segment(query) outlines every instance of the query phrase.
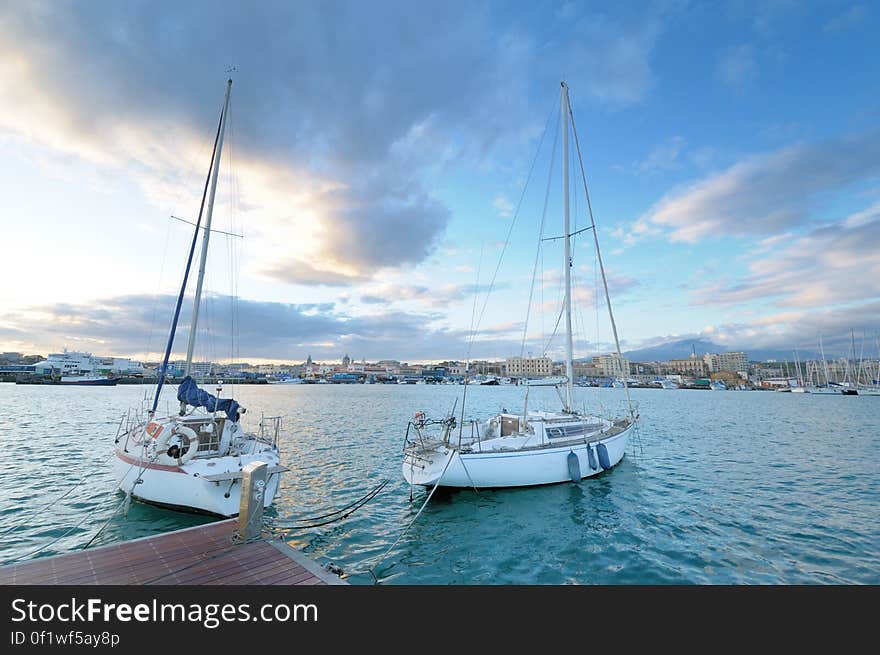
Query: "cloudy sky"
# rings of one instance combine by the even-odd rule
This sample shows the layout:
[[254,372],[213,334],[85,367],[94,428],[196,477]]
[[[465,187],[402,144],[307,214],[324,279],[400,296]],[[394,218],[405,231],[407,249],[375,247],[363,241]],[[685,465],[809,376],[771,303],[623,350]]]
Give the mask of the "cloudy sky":
[[[880,321],[880,10],[870,3],[773,1],[764,2],[567,3],[267,2],[251,5],[210,2],[0,2],[0,219],[3,227],[0,350],[46,352],[63,348],[154,358],[164,343],[193,228],[173,217],[195,220],[229,66],[235,66],[229,126],[222,160],[214,228],[245,237],[212,236],[198,351],[201,358],[263,360],[394,358],[414,361],[560,352],[557,324],[562,260],[560,241],[543,241],[561,232],[559,80],[567,81],[624,349],[697,336],[733,348],[814,348],[819,337],[842,349],[851,328],[874,344]],[[593,239],[585,232],[574,245],[576,355],[608,349],[611,332],[597,285]],[[583,190],[572,184],[573,224],[588,225]],[[176,351],[185,348],[189,309],[185,307]]]

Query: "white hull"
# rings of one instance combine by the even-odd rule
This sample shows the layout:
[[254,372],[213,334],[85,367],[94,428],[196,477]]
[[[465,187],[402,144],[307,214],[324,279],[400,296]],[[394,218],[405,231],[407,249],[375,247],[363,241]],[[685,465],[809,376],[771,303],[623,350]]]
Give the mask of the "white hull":
[[[619,463],[623,457],[628,443],[631,425],[621,432],[610,437],[584,443],[530,448],[510,451],[479,452],[461,453],[458,449],[439,444],[432,449],[423,451],[416,457],[409,455],[403,461],[403,477],[412,485],[469,488],[494,488],[536,486],[571,481],[568,456],[572,452],[578,456],[581,479],[597,475],[604,470],[599,463],[597,449],[600,442],[607,449],[610,468]],[[588,448],[593,449],[594,468],[591,468]]]
[[832,387],[811,387],[808,392],[812,394],[819,395],[842,395],[842,392],[838,388]]
[[[268,465],[270,473],[264,495],[264,507],[270,507],[278,490],[280,473],[286,469],[280,465],[280,455],[277,446],[277,430],[274,440],[245,432],[237,422],[197,410],[187,415],[162,418],[132,426],[117,439],[114,449],[114,476],[119,489],[140,501],[181,510],[230,517],[239,513],[241,495],[242,469],[252,462],[260,461]],[[171,454],[174,448],[186,448],[182,453]]]
[[[278,454],[270,451],[265,451],[256,455],[219,457],[208,460],[195,460],[180,467],[142,468],[144,463],[132,458],[122,459],[117,451],[112,470],[119,489],[126,492],[132,489],[132,498],[143,502],[190,512],[204,513],[226,517],[236,516],[239,512],[241,496],[241,478],[214,482],[201,479],[200,474],[214,474],[228,472],[238,472],[245,465],[255,461],[261,461],[273,466],[278,465]],[[264,507],[268,508],[273,502],[279,488],[280,472],[270,475],[264,497]],[[139,477],[141,482],[136,484]]]

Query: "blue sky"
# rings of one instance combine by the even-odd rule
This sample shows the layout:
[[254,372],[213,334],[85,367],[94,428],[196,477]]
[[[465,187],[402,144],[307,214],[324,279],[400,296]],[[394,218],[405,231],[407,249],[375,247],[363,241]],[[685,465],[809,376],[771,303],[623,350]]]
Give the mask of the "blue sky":
[[[387,358],[420,360],[559,352],[559,339],[549,339],[557,316],[561,257],[558,241],[545,245],[524,330],[556,120],[560,78],[568,84],[624,349],[698,336],[731,348],[814,348],[820,333],[831,348],[845,349],[850,327],[872,343],[880,324],[880,92],[878,80],[877,6],[828,0],[824,2],[598,3],[263,3],[256,9],[229,3],[11,3],[0,9],[0,220],[3,224],[5,280],[0,296],[0,349],[40,353],[66,347],[152,358],[161,348],[191,234],[169,215],[194,218],[228,65],[236,65],[230,131],[222,163],[215,227],[245,234],[244,240],[214,236],[207,280],[210,296],[200,356],[221,359]],[[596,307],[595,260],[589,238],[575,244],[577,355],[609,350],[610,332],[603,304]],[[561,231],[559,155],[556,151],[545,237]],[[539,154],[491,295],[485,295],[535,154]],[[475,307],[481,319],[473,347],[467,346]],[[586,219],[582,194],[572,205],[579,227]],[[230,294],[238,298],[233,329]],[[178,349],[185,343],[186,313]]]

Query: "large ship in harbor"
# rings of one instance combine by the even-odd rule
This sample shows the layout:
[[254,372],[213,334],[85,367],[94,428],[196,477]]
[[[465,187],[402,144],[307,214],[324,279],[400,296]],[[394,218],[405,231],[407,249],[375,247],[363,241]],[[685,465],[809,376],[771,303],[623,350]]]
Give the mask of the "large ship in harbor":
[[121,375],[131,375],[136,376],[143,375],[145,369],[141,363],[128,358],[96,356],[89,352],[71,351],[64,349],[61,353],[50,353],[47,358],[34,364],[33,372],[37,375],[59,375],[63,378],[71,376],[111,377]]

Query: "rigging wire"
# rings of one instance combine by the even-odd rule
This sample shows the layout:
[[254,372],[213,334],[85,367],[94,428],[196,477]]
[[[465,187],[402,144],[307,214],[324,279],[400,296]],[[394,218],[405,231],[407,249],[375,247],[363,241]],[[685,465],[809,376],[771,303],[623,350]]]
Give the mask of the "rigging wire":
[[474,330],[472,333],[468,350],[468,360],[470,356],[476,332],[481,324],[489,299],[494,288],[495,284],[504,256],[509,245],[511,236],[518,217],[530,182],[548,130],[550,122],[556,111],[557,104],[554,100],[553,108],[549,115],[534,158],[530,167],[524,187],[518,202],[509,228],[494,272]]
[[538,264],[542,250],[543,238],[550,192],[555,161],[556,148],[558,144],[559,128],[558,123],[555,133],[546,187],[536,252],[533,269],[526,315],[523,332],[520,357],[524,355],[527,334]]
[[[212,147],[213,139],[209,138],[203,142],[201,147],[192,152],[186,174],[181,178],[187,182],[193,178],[196,169],[197,163],[203,161],[203,157]],[[152,302],[150,329],[147,341],[147,348],[144,359],[148,361],[156,328],[156,320],[159,301],[161,293],[157,293]],[[166,232],[156,287],[160,291],[168,254],[172,221],[168,220],[166,224]],[[171,204],[172,208],[179,203],[184,193],[191,187],[187,183],[179,186],[178,192]],[[184,220],[173,216],[173,209],[169,214],[171,219]]]
[[[471,335],[471,345],[469,346],[465,369],[464,385],[462,401],[461,417],[459,423],[459,442],[461,441],[464,419],[467,390],[469,380],[470,364],[470,352],[473,341],[475,337],[475,317],[477,301],[483,254],[483,245],[481,242],[480,256],[479,256],[476,279],[475,290],[472,308],[472,312],[470,329]],[[410,500],[412,497],[412,492],[410,492]]]
[[[609,316],[615,341],[616,349],[621,365],[623,360],[615,321],[612,309],[606,276],[599,246],[597,230],[592,211],[583,162],[579,141],[573,117],[573,111],[569,100],[568,112],[576,147],[587,205],[600,269],[602,277],[606,300],[609,312]],[[628,374],[626,374],[623,381],[631,418],[635,421],[637,415],[633,407],[627,380]]]

